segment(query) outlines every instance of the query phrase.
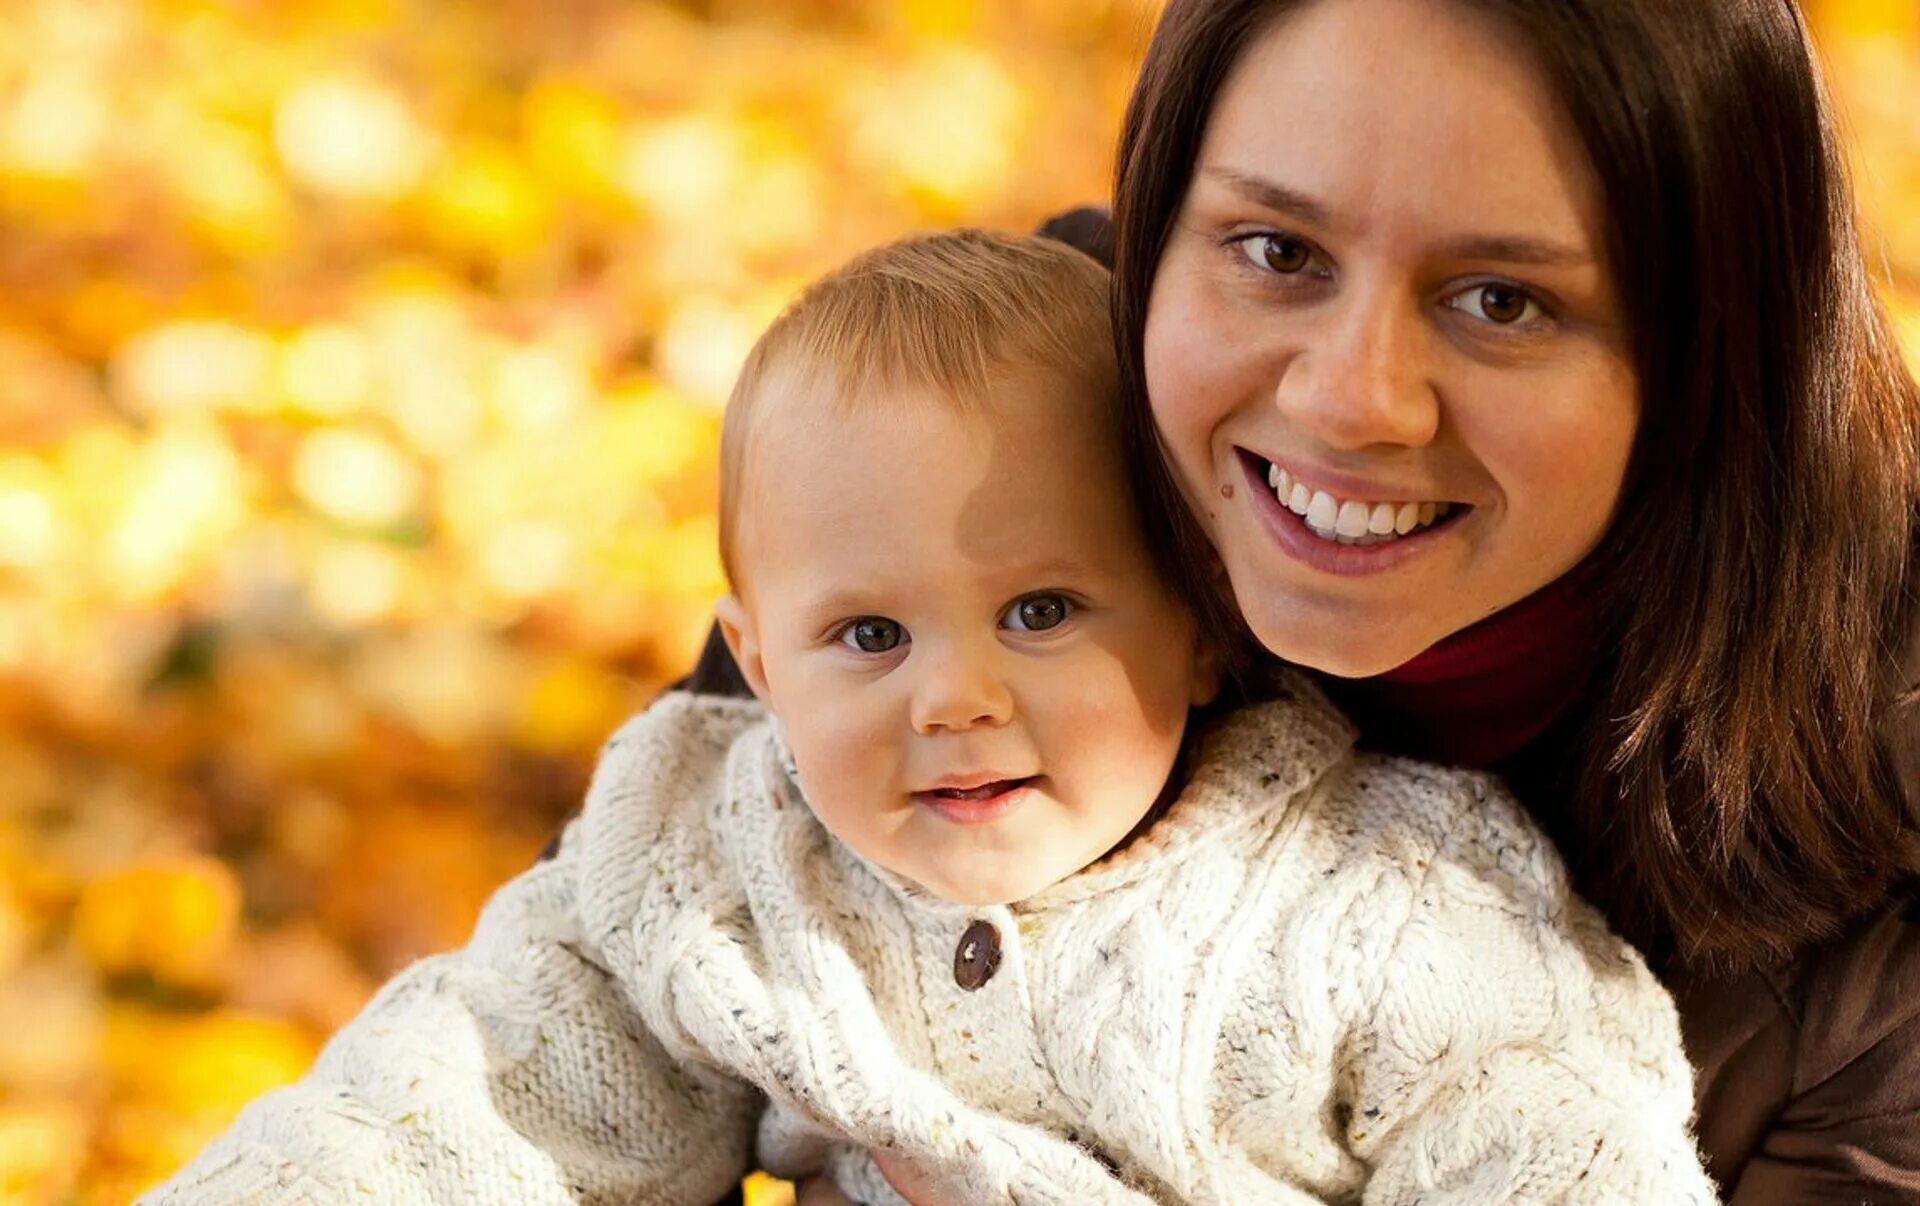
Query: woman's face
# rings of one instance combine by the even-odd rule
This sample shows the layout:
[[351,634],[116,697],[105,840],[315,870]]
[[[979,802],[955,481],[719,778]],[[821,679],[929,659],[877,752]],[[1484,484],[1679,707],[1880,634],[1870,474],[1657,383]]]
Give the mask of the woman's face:
[[1347,677],[1382,672],[1544,585],[1577,563],[1601,538],[1619,494],[1639,411],[1628,338],[1607,263],[1599,182],[1520,35],[1467,5],[1420,0],[1319,0],[1284,16],[1248,46],[1218,95],[1182,208],[1162,256],[1151,294],[1143,353],[1153,412],[1182,491],[1220,554],[1239,606],[1257,637],[1278,656]]

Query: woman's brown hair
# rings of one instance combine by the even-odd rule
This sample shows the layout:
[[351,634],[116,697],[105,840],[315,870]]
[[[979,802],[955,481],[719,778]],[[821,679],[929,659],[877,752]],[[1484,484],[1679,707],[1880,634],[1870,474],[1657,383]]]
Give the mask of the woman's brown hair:
[[[1919,866],[1913,818],[1893,770],[1887,724],[1892,709],[1914,705],[1902,653],[1916,620],[1916,532],[1920,530],[1920,399],[1867,277],[1832,122],[1798,9],[1788,0],[1454,0],[1501,14],[1526,34],[1603,182],[1610,254],[1631,331],[1643,414],[1617,514],[1600,549],[1613,649],[1585,721],[1568,856],[1582,885],[1636,942],[1709,966],[1734,969],[1786,956],[1886,899],[1890,885]],[[1171,0],[1156,29],[1125,120],[1115,189],[1115,313],[1132,460],[1160,554],[1218,624],[1229,616],[1207,546],[1164,464],[1144,390],[1143,333],[1154,272],[1184,198],[1215,97],[1242,50],[1301,0]]]

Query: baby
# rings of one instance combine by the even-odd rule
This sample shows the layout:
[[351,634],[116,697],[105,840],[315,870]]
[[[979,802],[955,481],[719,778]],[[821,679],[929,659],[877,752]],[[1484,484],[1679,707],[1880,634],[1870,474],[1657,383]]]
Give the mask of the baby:
[[958,1203],[1713,1202],[1689,1139],[1690,1081],[1672,1006],[1637,956],[1571,893],[1548,843],[1488,777],[1353,752],[1351,729],[1303,677],[1284,677],[1276,700],[1189,725],[1217,686],[1207,642],[1147,551],[1124,477],[1104,269],[1056,243],[963,232],[907,240],[865,255],[815,285],[764,335],[735,388],[723,442],[722,540],[732,586],[719,622],[759,703],[670,693],[614,736],[557,854],[501,889],[465,949],[421,961],[387,984],[297,1084],[268,1095],[148,1202],[713,1203],[756,1164],[784,1176],[830,1175],[855,1202],[899,1202],[866,1153],[897,1155]]

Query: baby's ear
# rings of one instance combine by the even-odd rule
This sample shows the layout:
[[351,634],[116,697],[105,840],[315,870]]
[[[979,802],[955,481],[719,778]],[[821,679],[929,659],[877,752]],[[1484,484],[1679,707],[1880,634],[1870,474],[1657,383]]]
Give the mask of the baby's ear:
[[757,630],[740,599],[733,593],[720,598],[715,606],[715,616],[725,641],[750,690],[763,704],[769,701],[763,660]]

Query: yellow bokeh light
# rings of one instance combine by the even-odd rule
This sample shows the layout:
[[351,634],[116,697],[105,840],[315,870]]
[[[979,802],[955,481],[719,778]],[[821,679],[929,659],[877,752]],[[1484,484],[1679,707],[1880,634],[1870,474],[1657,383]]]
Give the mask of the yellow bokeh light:
[[427,207],[431,215],[429,230],[456,250],[511,254],[531,249],[542,239],[551,216],[551,204],[518,160],[506,147],[477,141],[462,147],[438,166],[427,192]]
[[509,348],[496,360],[491,385],[493,410],[510,430],[531,431],[554,427],[577,417],[591,401],[593,383],[588,366],[564,347],[545,344]]
[[4,981],[18,969],[25,960],[35,936],[35,927],[21,904],[7,885],[0,883],[0,981]]
[[315,555],[311,571],[311,590],[314,606],[323,619],[341,629],[357,629],[390,619],[400,607],[407,585],[410,569],[405,559],[392,549],[363,541],[337,543]]
[[164,324],[133,338],[119,350],[113,369],[118,391],[131,407],[153,414],[222,408],[245,410],[262,409],[270,404],[274,348],[267,336],[234,322],[219,320],[183,320]]
[[29,174],[56,177],[78,177],[92,167],[105,142],[110,120],[109,101],[99,82],[81,71],[56,69],[33,75],[0,117],[0,163]]
[[366,338],[353,327],[340,323],[321,323],[302,329],[285,345],[279,363],[280,387],[287,401],[300,411],[316,417],[337,418],[349,415],[364,405],[372,389],[376,370],[373,353]]
[[615,678],[603,667],[583,657],[559,658],[536,677],[524,694],[516,724],[516,736],[531,747],[551,753],[589,746],[604,737],[609,725],[617,722],[627,701]]
[[[196,1121],[228,1117],[248,1100],[295,1077],[311,1063],[316,1045],[302,1027],[228,1008],[193,1016],[176,1016],[134,1007],[119,1007],[108,1012],[104,1044],[106,1058],[126,1096],[151,1105],[171,1107],[177,1114]],[[121,1138],[138,1141],[133,1134]]]
[[98,273],[76,284],[67,298],[62,323],[72,342],[69,350],[91,362],[109,358],[115,349],[155,323],[156,307],[154,298],[134,282],[116,274]]
[[433,630],[404,633],[370,642],[357,652],[347,678],[359,694],[428,739],[450,745],[481,739],[509,728],[520,689],[520,665],[481,628],[447,623]]
[[503,596],[515,599],[532,599],[551,592],[567,580],[574,566],[574,544],[568,532],[556,524],[533,521],[519,521],[498,525],[486,539],[481,562],[487,582]]
[[423,484],[418,469],[404,454],[387,441],[368,432],[330,428],[316,431],[303,441],[293,462],[292,483],[300,498],[321,513],[345,524],[374,528],[396,525],[416,508]]
[[383,84],[358,75],[344,74],[310,79],[287,91],[275,113],[275,144],[288,170],[299,180],[314,188],[346,197],[379,200],[394,199],[414,187],[432,154],[431,136],[417,125],[405,99]]
[[1894,307],[1893,314],[1897,335],[1902,345],[1909,368],[1920,374],[1920,299],[1898,299]]
[[96,1076],[103,1012],[96,991],[97,971],[78,958],[63,956],[59,961],[30,962],[0,978],[0,1083],[17,1092],[33,1095],[72,1092]]
[[251,143],[237,134],[217,134],[209,131],[179,145],[174,153],[162,159],[174,191],[185,201],[196,225],[224,246],[239,252],[261,253],[280,245],[289,235],[294,216],[277,178]]
[[653,386],[637,386],[619,393],[601,416],[603,433],[598,441],[618,463],[622,474],[643,482],[654,482],[678,474],[711,460],[717,454],[718,416],[710,407],[698,406],[679,394]]
[[363,323],[374,354],[374,369],[381,386],[375,400],[412,449],[433,459],[452,458],[467,450],[482,430],[487,408],[474,378],[475,338],[468,315],[446,282],[433,274],[402,269],[379,281],[363,308]]
[[525,136],[533,165],[564,189],[593,196],[608,193],[613,185],[613,170],[619,156],[622,138],[620,105],[606,94],[581,83],[550,79],[535,85],[529,92],[524,105]]
[[188,856],[161,862],[137,865],[89,883],[83,892],[73,920],[74,937],[93,965],[112,974],[145,973],[163,981],[188,985],[207,985],[225,970],[223,961],[237,933],[241,906],[240,886],[231,868],[212,857]]
[[1910,36],[1920,29],[1920,11],[1908,0],[1847,0],[1843,3],[1831,3],[1821,6],[1824,23],[1839,33],[1851,37],[1879,37]]
[[137,453],[128,490],[106,540],[107,567],[118,593],[129,599],[151,599],[175,587],[197,568],[196,563],[218,549],[242,521],[246,510],[243,470],[238,456],[217,429],[197,421],[171,424]]
[[719,116],[693,114],[636,128],[628,137],[620,163],[620,181],[627,192],[661,219],[673,222],[697,222],[724,200],[739,174],[741,151],[739,130],[729,120]]
[[27,671],[50,644],[45,630],[46,618],[43,609],[18,600],[0,598],[0,670],[18,674]]
[[659,331],[655,367],[663,378],[686,393],[715,405],[723,403],[762,326],[743,308],[712,296],[693,296],[674,307]]
[[855,145],[868,167],[893,177],[937,203],[956,206],[981,200],[1008,179],[1026,106],[1020,88],[992,58],[973,48],[956,44],[923,51],[891,72],[873,77],[848,96],[847,113],[854,130]]
[[822,196],[829,190],[816,166],[801,153],[775,153],[757,159],[729,200],[730,225],[741,248],[749,250],[795,248],[804,246],[816,236],[826,217]]
[[55,484],[50,473],[35,462],[20,457],[0,463],[0,565],[26,569],[46,566],[62,552],[63,532],[54,496]]
[[916,35],[949,38],[966,33],[977,19],[975,0],[903,0],[897,5],[901,22]]
[[87,1146],[90,1129],[85,1111],[76,1101],[0,1101],[0,1201],[23,1203],[54,1200],[55,1194],[70,1186],[77,1177]]
[[754,1173],[743,1183],[744,1206],[794,1206],[796,1195],[795,1187],[790,1183],[778,1180],[764,1173]]

